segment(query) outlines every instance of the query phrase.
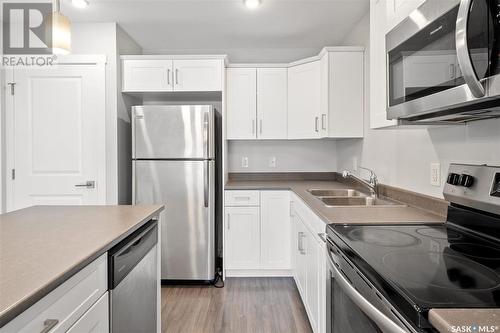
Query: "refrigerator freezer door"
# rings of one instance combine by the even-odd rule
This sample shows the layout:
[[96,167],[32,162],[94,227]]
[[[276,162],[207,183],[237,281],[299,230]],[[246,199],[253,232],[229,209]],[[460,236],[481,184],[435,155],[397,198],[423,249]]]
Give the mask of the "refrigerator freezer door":
[[161,231],[161,279],[178,280],[212,280],[214,276],[215,247],[214,242],[215,225],[214,202],[215,194],[214,187],[215,177],[214,161],[139,161],[133,161],[134,183],[134,204],[165,204],[165,209],[160,215]]
[[136,106],[132,108],[132,133],[133,137],[132,150],[133,159],[214,159],[214,112],[211,105],[188,105],[172,106],[152,105],[150,106]]

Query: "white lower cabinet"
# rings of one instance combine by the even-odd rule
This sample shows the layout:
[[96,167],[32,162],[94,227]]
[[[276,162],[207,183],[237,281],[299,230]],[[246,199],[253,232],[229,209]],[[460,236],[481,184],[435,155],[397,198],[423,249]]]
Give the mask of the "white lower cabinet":
[[[312,328],[314,332],[326,332],[326,280],[325,243],[318,237],[316,230],[325,224],[316,215],[306,216],[308,213],[314,214],[301,202],[297,202],[298,198],[294,198],[292,203],[293,205],[292,214],[293,222],[292,236],[295,241],[292,248],[293,274],[303,302]],[[294,208],[298,205],[302,205],[299,210]],[[298,212],[303,211],[306,210],[306,215]]]
[[109,332],[109,296],[108,292],[106,292],[73,326],[66,333],[104,333]]
[[[95,323],[93,332],[106,332],[108,328],[102,325],[108,320],[107,291],[107,252],[79,271],[65,282],[0,329],[0,333],[23,332],[48,332],[55,333],[68,331],[81,320],[81,329],[76,329],[72,332],[87,332],[84,328],[92,326],[87,321]],[[97,302],[107,302],[94,307]],[[100,330],[101,326],[104,330]]]
[[[225,212],[225,264],[226,274],[230,276],[265,276],[290,275],[290,196],[289,191],[239,191],[235,190],[225,192],[226,203]],[[247,200],[236,200],[236,198],[250,198]],[[252,198],[260,198],[257,204]]]
[[226,240],[225,244],[226,252],[226,269],[251,269],[258,268],[260,263],[260,207],[243,207],[226,207]]

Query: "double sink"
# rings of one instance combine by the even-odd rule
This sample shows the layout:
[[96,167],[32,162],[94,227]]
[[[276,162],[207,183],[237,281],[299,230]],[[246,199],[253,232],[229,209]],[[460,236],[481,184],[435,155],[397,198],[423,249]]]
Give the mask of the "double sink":
[[404,207],[405,205],[398,202],[386,199],[382,199],[369,196],[362,192],[352,189],[309,189],[308,192],[322,201],[325,206],[330,207],[367,207],[371,206],[386,207]]

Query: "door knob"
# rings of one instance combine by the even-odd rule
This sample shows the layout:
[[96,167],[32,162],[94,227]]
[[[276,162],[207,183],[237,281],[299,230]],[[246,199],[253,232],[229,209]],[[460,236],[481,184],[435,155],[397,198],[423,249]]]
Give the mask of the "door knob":
[[83,184],[76,184],[75,187],[82,187],[91,188],[95,188],[95,181],[87,181]]

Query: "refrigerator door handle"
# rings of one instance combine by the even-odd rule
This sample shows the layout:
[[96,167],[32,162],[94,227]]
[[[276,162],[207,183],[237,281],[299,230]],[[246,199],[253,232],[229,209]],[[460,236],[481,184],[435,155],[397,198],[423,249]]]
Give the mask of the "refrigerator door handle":
[[205,166],[204,167],[204,205],[207,209],[209,206],[209,190],[210,184],[209,180],[210,174],[210,162],[208,161],[204,161]]

